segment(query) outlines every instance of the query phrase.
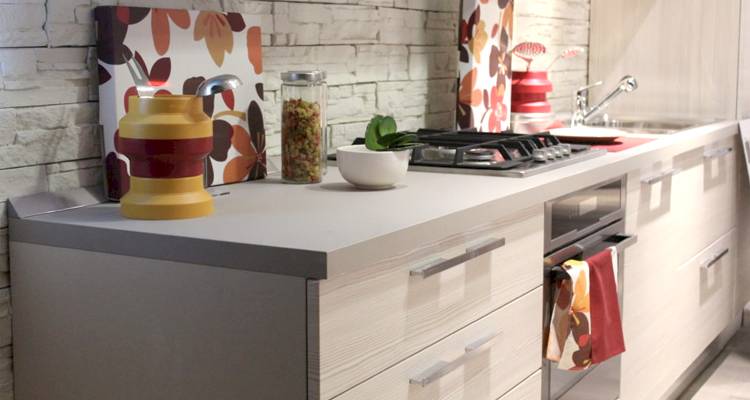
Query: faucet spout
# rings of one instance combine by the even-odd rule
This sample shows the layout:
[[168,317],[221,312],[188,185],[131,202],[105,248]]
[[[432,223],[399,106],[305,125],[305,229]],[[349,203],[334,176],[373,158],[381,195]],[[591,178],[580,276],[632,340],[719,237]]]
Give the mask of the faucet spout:
[[638,87],[638,82],[633,76],[627,75],[620,80],[616,88],[608,94],[597,104],[587,109],[587,101],[581,97],[588,96],[588,88],[583,88],[577,92],[577,99],[576,103],[578,106],[573,116],[572,122],[572,126],[583,125],[594,116],[607,108],[612,102],[616,98],[623,93],[629,93],[635,91]]

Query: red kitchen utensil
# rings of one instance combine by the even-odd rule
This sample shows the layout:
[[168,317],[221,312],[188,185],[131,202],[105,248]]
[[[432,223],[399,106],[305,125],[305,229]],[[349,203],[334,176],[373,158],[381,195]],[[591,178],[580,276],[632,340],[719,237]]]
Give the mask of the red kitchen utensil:
[[543,44],[536,42],[522,42],[515,46],[512,50],[512,54],[513,54],[527,62],[527,71],[529,71],[532,63],[535,58],[546,53],[546,48]]
[[572,48],[567,48],[562,51],[558,56],[553,59],[546,69],[546,71],[549,71],[555,63],[562,59],[566,59],[573,58],[585,52],[585,49],[581,47],[570,47]]

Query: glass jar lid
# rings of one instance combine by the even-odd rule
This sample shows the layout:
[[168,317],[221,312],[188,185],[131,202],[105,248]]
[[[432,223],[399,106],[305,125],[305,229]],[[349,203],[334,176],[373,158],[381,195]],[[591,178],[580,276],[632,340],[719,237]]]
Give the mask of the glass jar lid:
[[290,71],[281,73],[281,78],[284,82],[289,83],[295,82],[302,83],[320,83],[325,80],[327,75],[325,71],[315,70],[309,71]]

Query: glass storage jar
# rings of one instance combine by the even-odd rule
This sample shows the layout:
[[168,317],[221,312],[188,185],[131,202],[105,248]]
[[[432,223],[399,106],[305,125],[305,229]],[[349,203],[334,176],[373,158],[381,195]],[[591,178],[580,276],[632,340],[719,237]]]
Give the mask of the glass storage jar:
[[281,88],[282,106],[281,136],[282,158],[282,177],[285,182],[294,183],[319,183],[326,171],[327,154],[326,125],[326,103],[327,95],[326,72],[317,70],[313,71],[294,71],[281,73],[282,84]]

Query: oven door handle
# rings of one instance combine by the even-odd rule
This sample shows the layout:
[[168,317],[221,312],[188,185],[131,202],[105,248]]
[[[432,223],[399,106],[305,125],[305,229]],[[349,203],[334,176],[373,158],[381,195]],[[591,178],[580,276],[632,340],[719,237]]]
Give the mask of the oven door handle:
[[562,249],[545,258],[544,263],[544,267],[552,267],[557,266],[574,257],[586,251],[591,248],[603,243],[612,243],[619,254],[637,242],[637,235],[633,234],[623,234],[621,233],[608,236],[604,238],[598,238],[592,241],[591,239],[587,240],[585,239]]

